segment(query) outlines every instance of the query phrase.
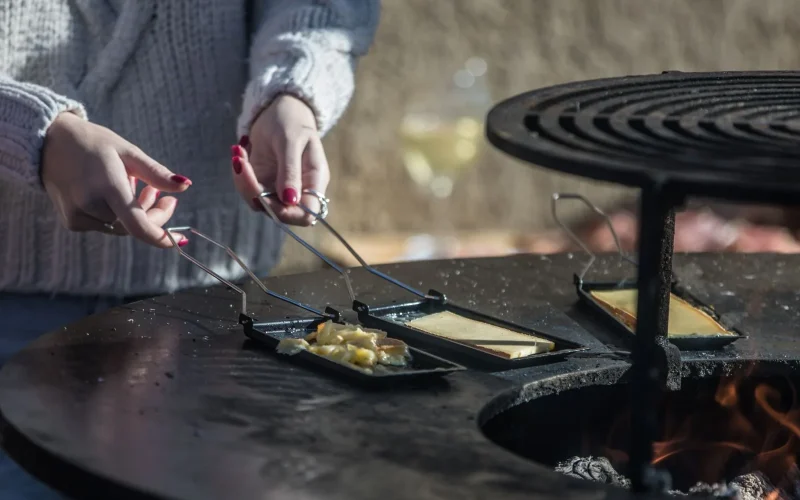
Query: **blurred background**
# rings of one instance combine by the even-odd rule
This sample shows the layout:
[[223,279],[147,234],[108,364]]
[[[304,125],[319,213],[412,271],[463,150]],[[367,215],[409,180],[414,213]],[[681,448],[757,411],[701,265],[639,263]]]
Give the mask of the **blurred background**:
[[[373,48],[359,65],[356,94],[344,118],[324,140],[333,178],[328,193],[332,200],[330,220],[370,262],[376,263],[429,258],[501,255],[518,252],[550,252],[568,249],[550,214],[549,196],[556,191],[582,193],[612,215],[627,245],[635,247],[634,195],[631,190],[557,174],[513,160],[494,150],[484,139],[483,119],[491,104],[524,91],[567,81],[676,70],[689,71],[800,69],[800,2],[793,0],[384,0],[382,19]],[[691,236],[680,250],[796,251],[792,213],[765,209],[708,206],[680,217],[678,226],[712,234],[716,240],[704,246]],[[293,241],[288,241],[276,275],[320,268],[320,263]],[[601,248],[608,245],[584,206],[565,204],[561,214]],[[302,235],[348,266],[354,262],[319,228],[301,230]]]

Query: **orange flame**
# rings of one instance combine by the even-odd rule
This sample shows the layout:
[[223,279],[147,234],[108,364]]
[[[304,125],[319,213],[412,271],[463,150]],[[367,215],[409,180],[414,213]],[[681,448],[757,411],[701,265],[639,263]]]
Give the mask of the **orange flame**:
[[781,495],[780,496],[779,490],[776,489],[769,493],[765,496],[765,500],[778,500],[778,499]]
[[[800,478],[795,458],[800,450],[800,409],[794,387],[789,384],[789,390],[780,390],[770,384],[747,379],[753,370],[749,370],[737,378],[723,378],[713,394],[713,402],[699,397],[692,400],[696,407],[686,407],[686,401],[678,408],[666,408],[662,427],[664,439],[655,443],[653,463],[671,470],[687,471],[697,481],[712,483],[730,480],[739,475],[759,471],[765,475],[775,487],[762,500],[782,500]],[[608,459],[628,461],[623,451],[607,449]]]

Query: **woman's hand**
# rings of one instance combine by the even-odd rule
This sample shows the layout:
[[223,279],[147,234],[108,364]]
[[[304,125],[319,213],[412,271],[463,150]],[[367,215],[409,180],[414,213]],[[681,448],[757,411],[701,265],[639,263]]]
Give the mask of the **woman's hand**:
[[315,219],[296,205],[302,196],[304,205],[316,213],[321,209],[316,196],[303,195],[303,189],[312,189],[324,195],[330,178],[329,169],[312,110],[299,99],[286,95],[280,95],[256,118],[252,126],[250,137],[243,137],[239,145],[232,147],[232,164],[236,188],[244,199],[255,210],[264,211],[257,197],[264,191],[276,192],[280,199],[270,198],[266,200],[279,218],[285,223],[306,226]]
[[[70,113],[61,113],[48,130],[43,151],[41,177],[45,188],[56,208],[65,227],[74,231],[97,231],[121,235],[127,234],[152,245],[165,248],[173,246],[162,226],[170,219],[177,205],[177,199],[169,196],[158,199],[158,190],[175,193],[184,191],[192,184],[189,179],[175,174],[149,157],[138,148],[106,128],[88,122]],[[137,179],[147,183],[137,199],[136,192]],[[180,246],[187,240],[183,235],[174,235]]]

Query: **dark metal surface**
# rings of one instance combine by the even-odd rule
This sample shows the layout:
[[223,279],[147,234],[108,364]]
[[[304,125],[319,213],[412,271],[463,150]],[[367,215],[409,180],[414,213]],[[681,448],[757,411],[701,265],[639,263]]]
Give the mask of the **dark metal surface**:
[[662,75],[635,76],[573,83],[534,91],[511,98],[495,107],[488,116],[487,131],[489,140],[502,151],[538,165],[591,178],[641,187],[659,181],[684,194],[797,204],[796,193],[800,192],[800,167],[797,162],[800,152],[800,72],[766,72],[692,73],[670,72]]
[[[630,365],[614,341],[618,337],[576,306],[572,275],[581,266],[577,256],[513,258],[400,265],[382,268],[408,283],[441,287],[454,300],[532,328],[548,323],[562,337],[593,347],[563,362],[493,374],[470,371],[454,374],[427,388],[387,393],[361,390],[248,347],[237,320],[236,294],[218,288],[193,291],[146,301],[93,317],[46,336],[9,361],[0,374],[0,410],[7,423],[3,428],[4,446],[36,474],[85,498],[306,499],[564,499],[629,498],[626,493],[566,478],[505,451],[484,438],[478,425],[513,404],[580,386],[614,383],[629,376]],[[676,276],[688,290],[749,336],[720,352],[683,353],[684,375],[708,376],[743,369],[754,359],[794,367],[800,357],[797,323],[800,318],[800,256],[676,256]],[[347,294],[333,272],[269,279],[270,287],[313,304],[347,303]],[[352,272],[360,295],[387,302],[403,298],[401,290],[389,288],[365,272]],[[602,258],[587,278],[612,280],[627,276],[630,267],[618,265],[617,258]],[[259,318],[278,320],[297,311],[287,306],[259,307]],[[556,313],[543,317],[543,301],[550,301]]]

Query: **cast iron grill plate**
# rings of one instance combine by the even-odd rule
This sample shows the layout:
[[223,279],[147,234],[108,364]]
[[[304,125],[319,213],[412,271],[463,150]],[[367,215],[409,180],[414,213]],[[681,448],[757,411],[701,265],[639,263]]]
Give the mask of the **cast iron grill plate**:
[[708,195],[726,198],[775,200],[775,196],[783,196],[786,203],[796,203],[790,194],[800,191],[800,78],[800,72],[751,72],[695,73],[668,72],[658,75],[624,77],[566,84],[525,93],[502,102],[489,113],[487,124],[487,137],[498,148],[516,157],[544,167],[595,179],[642,187],[657,182],[691,195]]

